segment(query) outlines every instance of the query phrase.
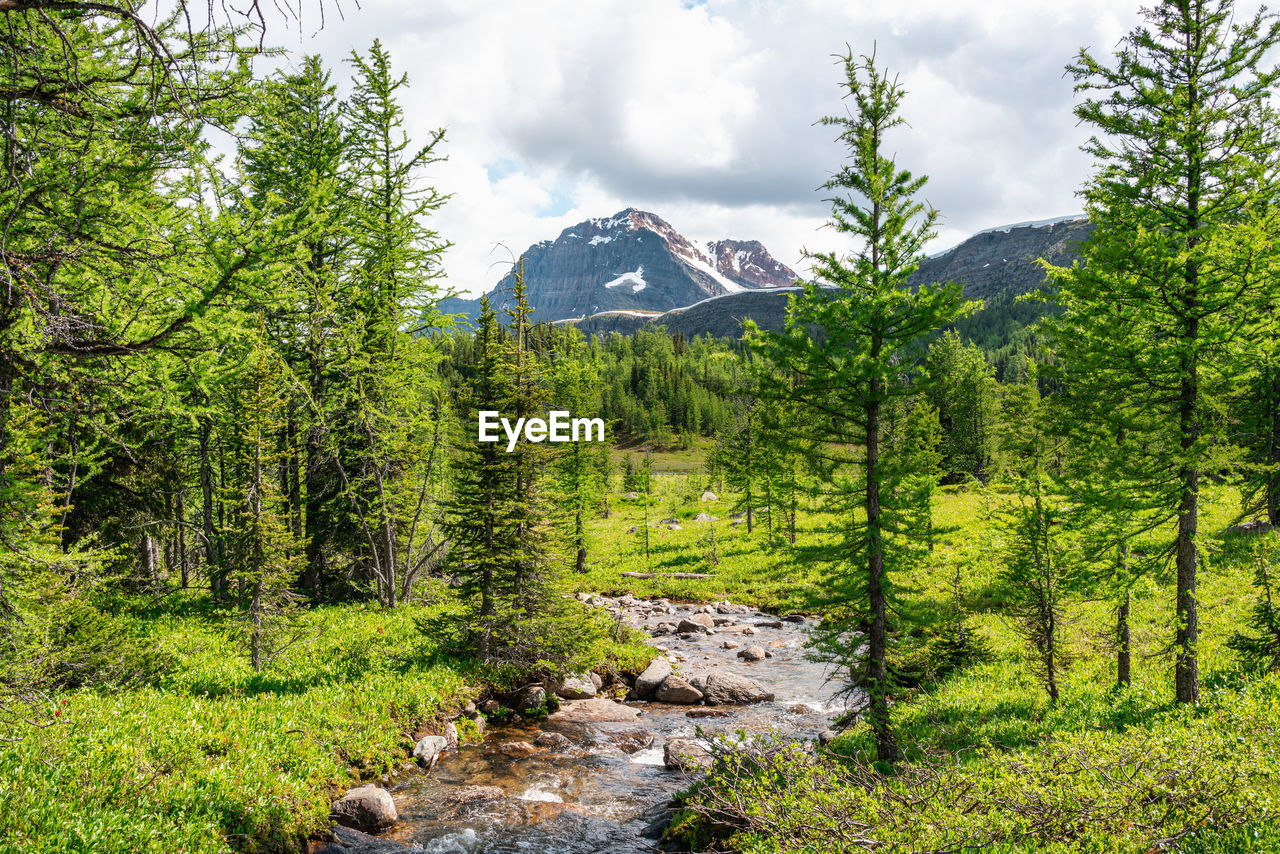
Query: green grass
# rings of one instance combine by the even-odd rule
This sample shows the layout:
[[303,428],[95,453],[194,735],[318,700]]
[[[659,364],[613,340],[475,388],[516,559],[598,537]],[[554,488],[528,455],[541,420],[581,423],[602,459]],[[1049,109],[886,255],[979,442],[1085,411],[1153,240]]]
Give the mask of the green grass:
[[[448,719],[481,690],[487,675],[459,663],[439,660],[414,624],[427,608],[407,607],[388,612],[365,606],[326,607],[305,613],[306,638],[260,675],[253,672],[243,651],[232,646],[204,597],[172,595],[161,608],[134,615],[140,631],[151,632],[176,665],[157,685],[115,693],[76,691],[52,698],[56,711],[16,742],[0,744],[0,852],[91,852],[103,854],[304,850],[306,837],[327,830],[330,800],[352,784],[388,772],[406,761],[417,733]],[[645,650],[601,642],[583,650],[583,659],[619,655],[621,665],[634,667]]]
[[[1010,618],[1000,613],[999,535],[988,516],[988,496],[944,493],[935,505],[935,523],[944,530],[933,553],[904,579],[912,588],[907,599],[917,613],[941,615],[951,606],[951,581],[958,573],[970,622],[994,653],[991,659],[905,693],[893,709],[893,726],[909,763],[903,776],[874,785],[862,770],[859,784],[843,779],[848,769],[870,769],[875,749],[867,727],[858,722],[835,740],[825,760],[786,750],[746,773],[727,773],[690,802],[706,804],[732,789],[751,817],[736,825],[750,830],[728,841],[744,853],[864,851],[850,840],[863,835],[888,851],[1055,851],[1144,852],[1166,839],[1164,850],[1194,852],[1280,851],[1280,835],[1273,826],[1280,811],[1280,673],[1264,677],[1240,675],[1226,641],[1245,622],[1253,599],[1252,564],[1241,542],[1225,542],[1214,534],[1230,524],[1238,500],[1229,488],[1210,493],[1201,527],[1205,558],[1199,580],[1203,702],[1192,710],[1172,703],[1172,568],[1141,584],[1133,604],[1133,687],[1115,688],[1114,657],[1107,640],[1114,619],[1113,604],[1081,594],[1068,604],[1065,646],[1072,656],[1055,706],[1029,670],[1023,642]],[[696,533],[688,526],[667,540],[659,534],[653,569],[699,568],[715,578],[689,582],[638,582],[646,592],[705,599],[726,597],[779,610],[801,609],[822,580],[816,569],[805,570],[802,555],[815,536],[803,535],[796,550],[781,544],[769,550],[760,531],[750,537],[739,529],[723,533],[721,566],[708,566]],[[636,561],[635,539],[618,533],[636,520],[635,507],[596,527],[597,541],[611,543],[616,553],[596,560],[589,582],[603,591],[626,586],[615,572]],[[680,499],[690,491],[671,486],[663,498],[684,517],[704,508]],[[689,838],[707,842],[708,825],[692,820],[681,831]]]

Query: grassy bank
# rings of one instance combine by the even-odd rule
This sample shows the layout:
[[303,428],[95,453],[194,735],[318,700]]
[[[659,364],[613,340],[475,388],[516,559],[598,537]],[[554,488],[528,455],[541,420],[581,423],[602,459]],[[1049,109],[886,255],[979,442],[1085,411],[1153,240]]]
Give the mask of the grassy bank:
[[[229,640],[225,616],[211,609],[204,596],[175,594],[153,608],[133,607],[137,631],[152,634],[172,666],[154,685],[115,693],[76,691],[51,698],[54,711],[17,741],[0,745],[0,852],[91,852],[101,854],[303,851],[307,837],[327,830],[330,799],[358,781],[377,777],[405,763],[417,734],[449,719],[484,688],[491,675],[440,657],[414,623],[431,609],[425,606],[387,612],[364,606],[327,607],[305,613],[302,639],[262,674],[254,674],[244,651]],[[605,644],[582,648],[583,663],[634,664],[645,650]]]
[[[956,579],[968,621],[991,652],[990,659],[903,691],[892,720],[908,761],[892,778],[883,778],[873,769],[874,747],[868,729],[855,723],[818,755],[791,748],[765,751],[744,765],[731,766],[692,795],[682,834],[698,846],[712,841],[742,852],[973,851],[1239,852],[1280,851],[1280,726],[1280,675],[1242,675],[1226,640],[1245,624],[1254,598],[1251,540],[1220,537],[1239,504],[1233,491],[1213,492],[1202,527],[1204,563],[1200,579],[1202,704],[1189,710],[1173,703],[1171,658],[1173,578],[1160,573],[1139,583],[1132,608],[1133,685],[1115,688],[1114,604],[1099,594],[1080,593],[1067,604],[1064,640],[1069,656],[1060,703],[1052,704],[1029,664],[1026,646],[1005,606],[997,576],[1001,543],[989,515],[997,495],[943,494],[934,509],[940,534],[935,552],[912,573],[908,602],[915,612],[940,620],[954,607]],[[595,523],[596,556],[588,585],[604,592],[624,591],[705,600],[728,598],[779,611],[810,610],[822,576],[805,555],[818,536],[803,533],[794,548],[758,527],[754,535],[726,524],[731,501],[700,502],[698,485],[682,478],[662,478],[651,502],[650,519],[676,516],[683,530],[651,529],[650,571],[706,573],[710,578],[631,580],[618,573],[645,566],[642,525],[643,505],[617,502],[612,518]],[[716,515],[717,564],[708,559],[708,524],[691,521],[699,511]],[[928,627],[908,641],[917,653],[928,648]]]

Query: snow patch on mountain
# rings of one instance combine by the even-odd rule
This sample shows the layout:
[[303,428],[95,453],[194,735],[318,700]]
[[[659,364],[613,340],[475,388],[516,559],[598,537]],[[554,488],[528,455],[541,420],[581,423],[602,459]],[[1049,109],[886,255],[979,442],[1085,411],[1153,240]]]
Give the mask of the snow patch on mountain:
[[636,271],[624,273],[610,281],[605,283],[603,287],[610,288],[615,288],[629,285],[633,294],[643,290],[647,284],[643,277],[643,265],[640,265]]

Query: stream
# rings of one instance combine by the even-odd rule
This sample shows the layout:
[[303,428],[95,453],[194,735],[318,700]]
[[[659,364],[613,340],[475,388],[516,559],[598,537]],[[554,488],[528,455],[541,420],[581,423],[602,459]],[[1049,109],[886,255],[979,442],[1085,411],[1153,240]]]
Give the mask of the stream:
[[[806,660],[803,647],[810,625],[789,621],[770,627],[778,618],[751,610],[745,614],[726,614],[734,624],[717,627],[712,635],[665,635],[651,638],[686,678],[716,671],[746,675],[776,695],[774,701],[745,706],[691,706],[639,701],[622,705],[600,700],[563,701],[561,711],[542,722],[493,727],[482,742],[442,756],[431,773],[413,776],[392,792],[401,822],[382,837],[414,850],[451,854],[654,852],[658,847],[650,829],[673,793],[689,784],[688,775],[665,767],[663,747],[669,738],[696,738],[695,726],[706,736],[721,732],[774,733],[803,738],[817,737],[845,707],[829,701],[834,689],[825,682],[823,665]],[[597,599],[619,611],[626,622],[651,630],[661,622],[672,623],[706,610],[703,606],[623,599]],[[569,743],[516,759],[504,754],[498,746],[515,741],[533,742],[543,732],[561,733]],[[763,646],[774,657],[747,663],[736,654],[750,644]],[[498,787],[502,796],[467,801],[476,786]],[[723,649],[726,640],[739,644],[737,649]],[[742,634],[748,625],[756,630],[752,637]]]

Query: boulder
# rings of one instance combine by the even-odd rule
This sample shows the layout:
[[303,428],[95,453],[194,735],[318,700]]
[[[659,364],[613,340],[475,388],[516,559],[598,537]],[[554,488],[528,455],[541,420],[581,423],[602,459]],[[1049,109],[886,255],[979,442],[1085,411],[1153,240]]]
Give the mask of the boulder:
[[499,747],[500,752],[509,757],[517,758],[531,755],[538,752],[538,748],[528,742],[520,741],[514,741],[501,744]]
[[703,624],[689,619],[681,619],[676,628],[676,632],[682,634],[688,634],[709,633],[712,627]]
[[670,517],[659,520],[659,524],[664,525],[676,524],[679,521],[677,517]]
[[737,705],[772,701],[775,695],[771,692],[765,691],[758,683],[747,677],[725,672],[713,672],[706,677],[706,684],[703,690],[705,702],[709,705]]
[[562,734],[554,732],[542,732],[535,739],[533,743],[536,746],[558,751],[564,751],[572,748],[572,741]]
[[636,491],[631,491],[623,494],[622,498],[628,500],[639,500],[641,496]]
[[836,738],[838,734],[835,730],[828,729],[821,732],[818,737],[818,741],[822,745],[828,744]]
[[424,737],[418,741],[414,748],[413,755],[420,765],[428,768],[433,766],[439,757],[448,747],[447,738],[440,736],[430,735]]
[[665,525],[667,530],[676,531],[682,530],[682,526],[678,524],[673,523]]
[[481,713],[487,716],[497,715],[501,710],[501,705],[497,700],[491,699],[484,702],[480,708]]
[[735,604],[728,602],[723,602],[715,606],[717,613],[722,614],[731,614],[742,615],[751,613],[752,609],[748,606]]
[[729,626],[735,625],[736,619],[732,617],[721,616],[713,618],[714,624],[716,627]]
[[668,740],[664,748],[664,764],[667,768],[687,771],[704,770],[710,768],[713,762],[710,752],[693,739],[676,738]]
[[332,842],[312,850],[314,854],[407,854],[412,850],[396,842],[372,836],[347,827],[335,826],[331,832]]
[[710,629],[715,627],[715,619],[712,615],[704,613],[697,613],[690,616],[686,621]]
[[737,657],[749,662],[759,661],[764,660],[766,656],[766,652],[763,647],[756,645],[752,645],[738,652]]
[[561,698],[570,700],[585,699],[593,698],[596,694],[597,686],[591,677],[591,673],[581,673],[566,676],[557,688],[556,693]]
[[722,643],[722,648],[728,650],[738,649],[739,645],[736,641],[727,640]]
[[443,736],[446,742],[445,751],[457,751],[459,744],[459,733],[457,727],[452,721],[445,725],[443,732]]
[[707,708],[700,708],[690,710],[685,713],[686,717],[698,719],[705,718],[718,718],[729,717],[730,713],[724,710]]
[[700,497],[701,502],[713,502],[717,500],[717,496],[713,492],[709,491],[704,491]]
[[702,692],[693,687],[685,680],[673,674],[667,677],[657,688],[654,695],[656,700],[666,703],[691,705],[700,702],[703,696]]
[[703,522],[711,522],[718,521],[718,517],[705,513],[699,513],[694,516],[694,521]]
[[639,531],[637,526],[630,526],[626,531],[627,535],[635,534]]
[[339,800],[332,805],[332,816],[335,822],[344,826],[367,832],[378,832],[394,825],[398,820],[398,814],[390,794],[387,790],[373,785],[365,785],[350,790]]
[[660,657],[652,660],[644,672],[637,677],[633,688],[633,694],[640,699],[650,699],[658,687],[672,672],[670,663],[666,658]]
[[672,623],[661,622],[649,633],[654,637],[669,635],[675,631],[676,627]]
[[803,615],[793,614],[785,617],[786,622],[798,624],[803,624],[806,619]]
[[758,627],[765,628],[781,629],[783,625],[782,619],[771,619],[762,621],[756,624]]
[[747,636],[751,636],[757,634],[757,629],[751,626],[747,626],[742,630],[742,634]]
[[706,674],[698,674],[693,676],[688,680],[691,686],[704,693],[706,688],[707,676]]
[[641,714],[639,709],[604,698],[598,697],[594,699],[569,701],[562,704],[559,710],[547,718],[547,723],[554,724],[593,722],[632,722]]
[[514,707],[518,712],[527,714],[534,713],[544,710],[546,706],[547,694],[546,689],[540,685],[529,685],[522,688],[517,692],[514,703]]

